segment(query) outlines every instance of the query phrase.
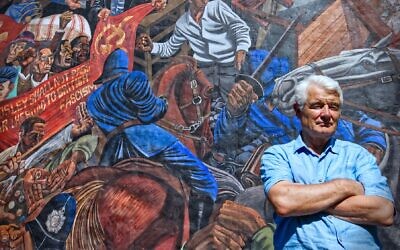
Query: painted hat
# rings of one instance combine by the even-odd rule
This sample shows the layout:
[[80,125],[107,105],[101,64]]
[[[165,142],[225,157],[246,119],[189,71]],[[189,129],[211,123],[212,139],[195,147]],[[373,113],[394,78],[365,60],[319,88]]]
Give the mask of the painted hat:
[[36,218],[32,221],[28,222],[26,225],[37,248],[42,249],[63,249],[68,236],[72,229],[76,213],[76,201],[70,193],[60,193],[51,199]]
[[116,49],[108,56],[104,64],[103,72],[101,76],[96,80],[95,79],[94,84],[101,84],[114,79],[124,73],[128,73],[128,66],[129,60],[127,52],[121,49]]
[[31,43],[35,43],[35,36],[32,32],[28,31],[24,31],[18,35],[12,42],[13,42],[25,41]]
[[17,69],[11,66],[3,66],[5,67],[0,67],[0,83],[7,82],[5,81],[9,80],[13,83],[15,82],[17,75],[18,72]]

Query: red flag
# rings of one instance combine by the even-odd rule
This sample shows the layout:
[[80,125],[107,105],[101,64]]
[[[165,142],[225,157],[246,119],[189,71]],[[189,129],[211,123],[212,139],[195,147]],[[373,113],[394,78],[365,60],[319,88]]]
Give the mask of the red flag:
[[90,74],[90,79],[94,80],[98,78],[102,73],[105,60],[110,53],[116,49],[119,48],[123,49],[128,52],[130,64],[129,65],[129,70],[132,70],[134,61],[134,52],[136,36],[136,31],[137,27],[143,18],[151,12],[154,8],[150,3],[143,4],[129,10],[119,15],[108,17],[107,21],[99,21],[96,28],[91,46],[91,65],[96,65],[96,67],[92,67]]
[[26,25],[22,24],[16,22],[10,17],[6,15],[0,14],[0,51],[3,51],[11,41],[15,39],[25,26]]

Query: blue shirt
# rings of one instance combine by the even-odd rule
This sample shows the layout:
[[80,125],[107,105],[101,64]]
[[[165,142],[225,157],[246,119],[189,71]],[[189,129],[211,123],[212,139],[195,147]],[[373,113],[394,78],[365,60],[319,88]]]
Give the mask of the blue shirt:
[[[353,179],[363,184],[365,191],[365,195],[373,195],[385,198],[393,202],[393,198],[385,177],[382,176],[374,158],[365,148],[353,143],[332,138],[323,153],[319,156],[307,147],[300,136],[296,139],[286,144],[273,146],[266,150],[262,156],[261,177],[267,194],[272,186],[280,181],[286,181],[304,184],[317,184],[340,178]],[[379,243],[376,232],[376,226],[360,225],[342,220],[323,212],[310,215],[291,217],[280,217],[274,213],[274,218],[277,228],[274,237],[275,249],[291,248],[302,249],[379,249]]]

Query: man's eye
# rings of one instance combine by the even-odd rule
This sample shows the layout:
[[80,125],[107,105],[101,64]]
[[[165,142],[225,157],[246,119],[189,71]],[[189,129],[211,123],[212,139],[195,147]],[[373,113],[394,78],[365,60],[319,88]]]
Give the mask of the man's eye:
[[329,105],[329,109],[336,111],[339,110],[340,106],[339,108],[339,105]]
[[319,104],[314,104],[310,105],[310,108],[313,109],[319,109],[323,108],[323,105]]

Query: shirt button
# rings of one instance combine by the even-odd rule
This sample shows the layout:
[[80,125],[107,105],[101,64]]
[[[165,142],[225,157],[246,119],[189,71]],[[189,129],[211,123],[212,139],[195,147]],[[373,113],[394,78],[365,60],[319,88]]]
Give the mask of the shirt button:
[[321,183],[324,181],[321,179],[319,179],[318,182]]

